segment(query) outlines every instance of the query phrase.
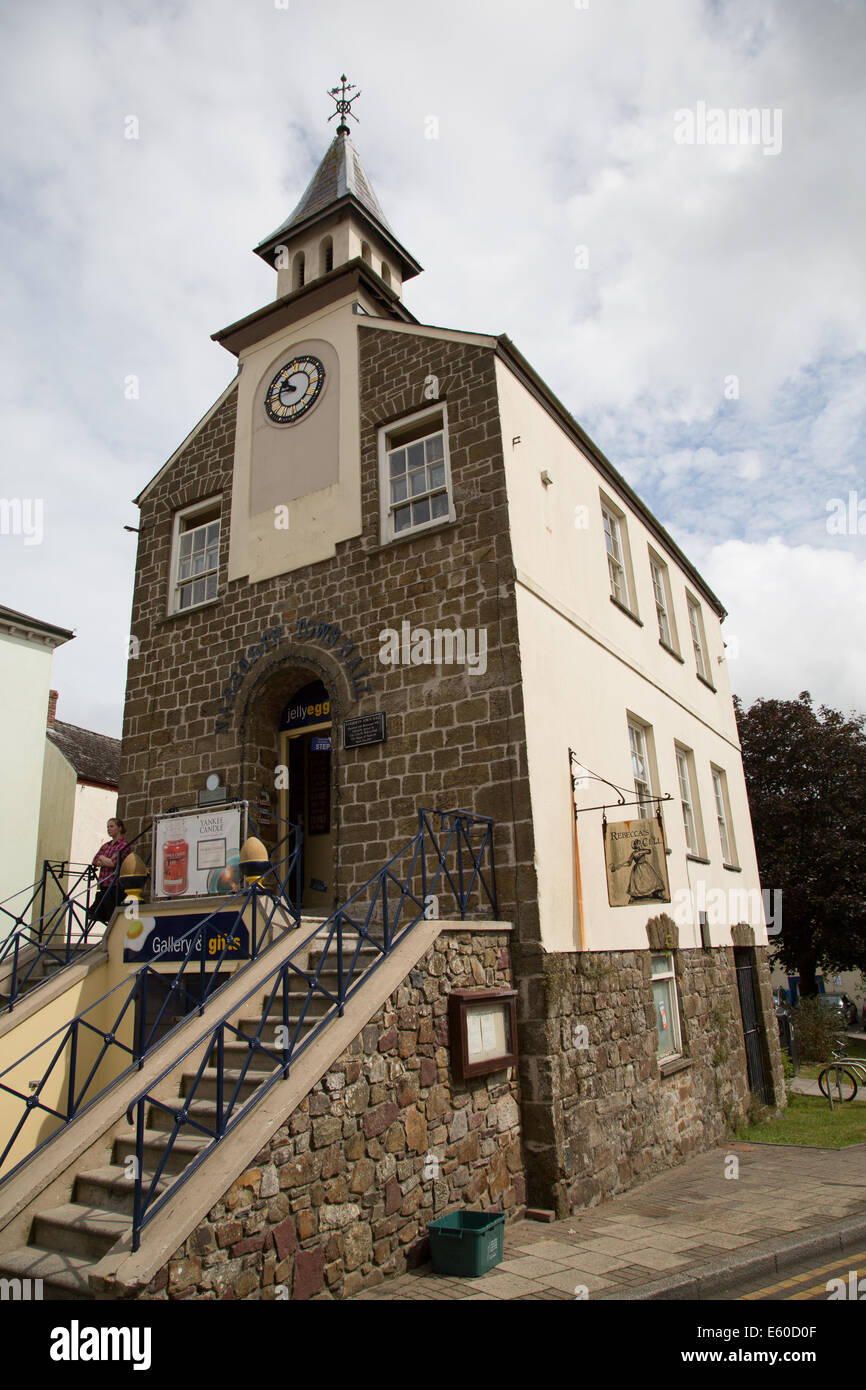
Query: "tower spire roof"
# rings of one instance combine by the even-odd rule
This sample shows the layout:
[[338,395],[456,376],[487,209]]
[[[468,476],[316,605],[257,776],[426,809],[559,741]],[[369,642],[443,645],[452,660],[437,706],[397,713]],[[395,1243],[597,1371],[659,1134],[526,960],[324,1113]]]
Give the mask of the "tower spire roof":
[[325,210],[347,195],[351,195],[390,233],[391,228],[361,162],[360,156],[349,135],[348,127],[341,125],[301,198],[287,219],[261,245],[269,244],[275,236],[284,236],[297,226]]
[[327,93],[337,105],[328,119],[340,118],[334,137],[299,201],[286,219],[254,248],[256,253],[272,265],[278,247],[320,223],[331,222],[350,211],[365,222],[389,245],[398,258],[404,280],[419,273],[422,267],[396,238],[362,164],[359,153],[351,138],[347,118],[358,120],[350,106],[360,95],[342,74],[340,85]]

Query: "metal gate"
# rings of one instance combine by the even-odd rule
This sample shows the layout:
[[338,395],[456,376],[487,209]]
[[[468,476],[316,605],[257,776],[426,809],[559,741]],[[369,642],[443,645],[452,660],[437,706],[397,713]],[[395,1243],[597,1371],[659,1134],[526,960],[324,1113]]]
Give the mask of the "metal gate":
[[748,1081],[751,1092],[759,1096],[764,1104],[770,1104],[770,1098],[767,1084],[759,1015],[756,997],[752,953],[747,947],[734,947],[734,954],[747,1064]]

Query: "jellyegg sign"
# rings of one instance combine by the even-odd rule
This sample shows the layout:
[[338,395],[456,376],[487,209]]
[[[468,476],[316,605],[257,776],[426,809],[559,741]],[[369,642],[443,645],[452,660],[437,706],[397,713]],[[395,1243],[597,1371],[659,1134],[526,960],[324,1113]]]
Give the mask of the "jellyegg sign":
[[330,719],[330,698],[324,685],[320,680],[306,685],[294,695],[284,710],[280,722],[280,731],[289,732],[326,722]]

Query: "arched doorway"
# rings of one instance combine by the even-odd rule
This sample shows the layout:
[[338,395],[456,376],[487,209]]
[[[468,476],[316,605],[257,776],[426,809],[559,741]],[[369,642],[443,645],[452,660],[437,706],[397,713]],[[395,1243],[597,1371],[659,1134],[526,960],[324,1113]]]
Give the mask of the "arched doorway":
[[333,760],[331,703],[329,694],[321,679],[305,684],[291,696],[281,713],[279,728],[281,777],[278,788],[280,795],[279,817],[301,826],[303,831],[301,872],[302,910],[313,915],[328,916],[334,899],[335,833],[332,817]]

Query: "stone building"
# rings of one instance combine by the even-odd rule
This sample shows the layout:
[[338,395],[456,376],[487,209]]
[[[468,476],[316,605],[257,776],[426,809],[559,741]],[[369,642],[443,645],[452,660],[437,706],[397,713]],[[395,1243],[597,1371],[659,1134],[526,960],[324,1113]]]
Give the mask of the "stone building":
[[[508,1160],[521,1178],[510,1205],[567,1212],[625,1187],[718,1142],[752,1102],[782,1104],[781,1068],[766,959],[767,938],[722,635],[723,606],[678,547],[508,338],[418,323],[403,299],[404,285],[422,269],[391,229],[343,122],[293,213],[255,251],[277,272],[276,299],[213,335],[237,360],[237,376],[143,491],[121,765],[118,808],[132,833],[169,808],[193,805],[208,773],[257,809],[264,838],[279,816],[304,823],[303,911],[323,918],[374,875],[415,830],[420,807],[493,818],[498,901],[497,972],[479,955],[463,980],[517,987],[519,1056]],[[354,745],[345,723],[370,715],[378,740]],[[474,1200],[497,1202],[511,1181],[504,1172]],[[616,837],[634,852],[614,866]]]

